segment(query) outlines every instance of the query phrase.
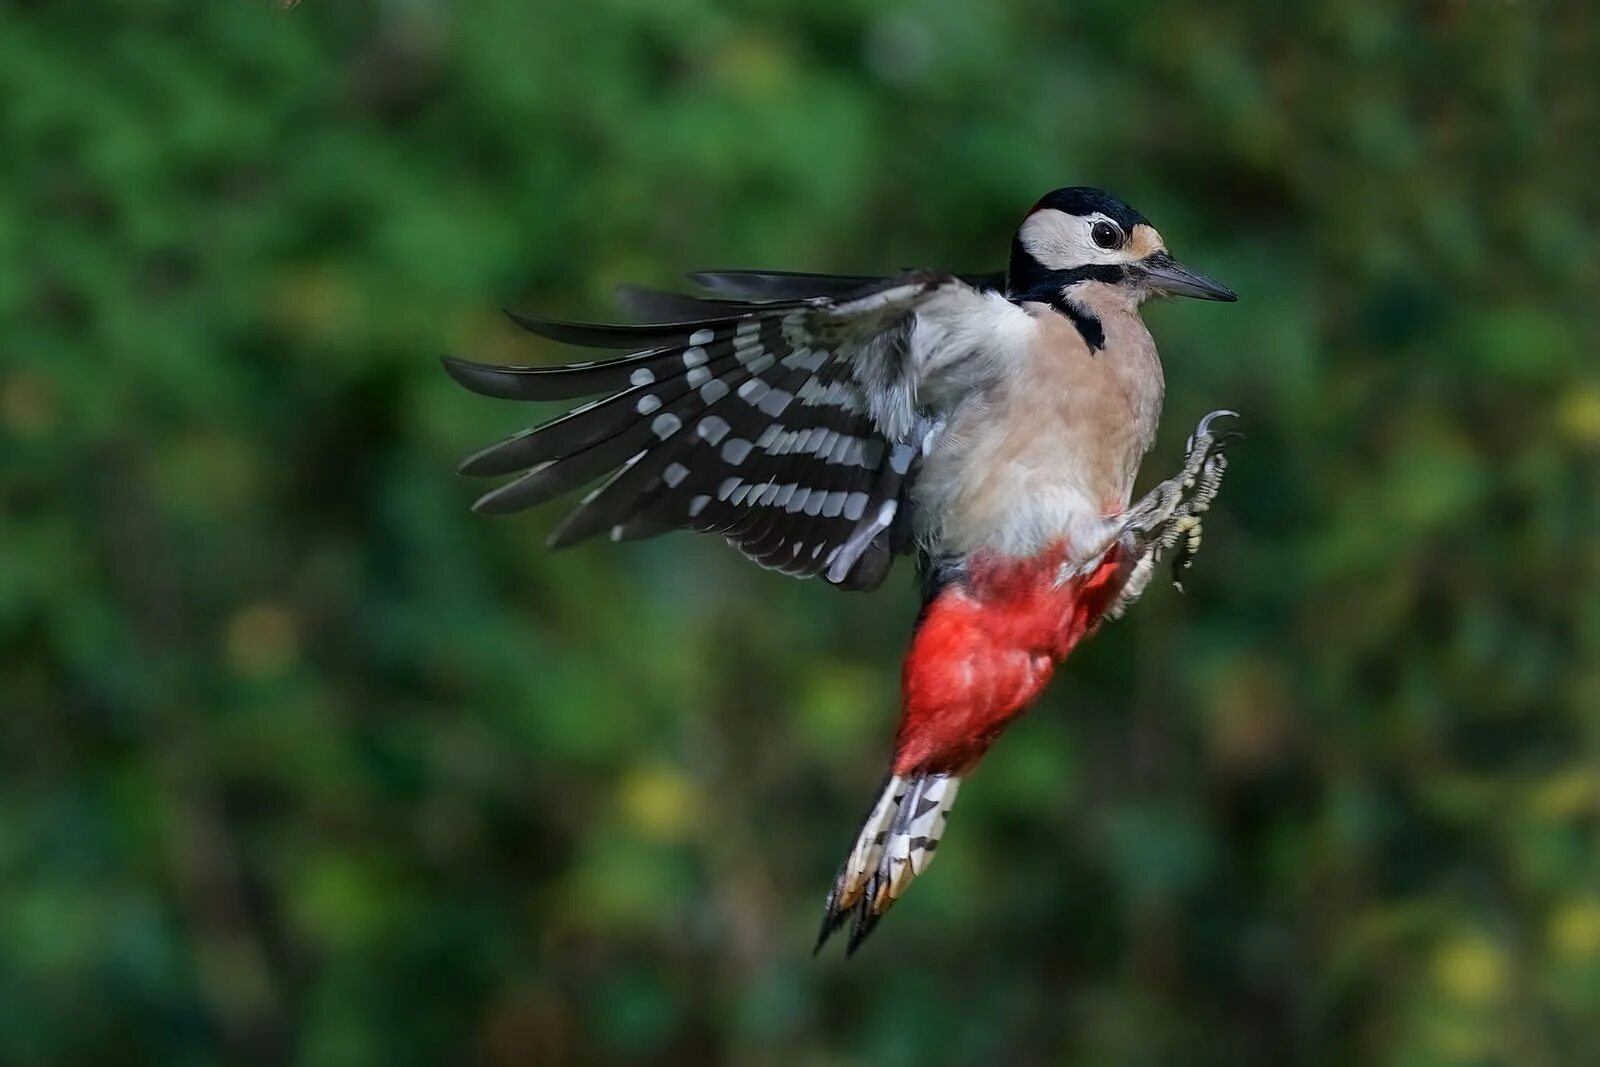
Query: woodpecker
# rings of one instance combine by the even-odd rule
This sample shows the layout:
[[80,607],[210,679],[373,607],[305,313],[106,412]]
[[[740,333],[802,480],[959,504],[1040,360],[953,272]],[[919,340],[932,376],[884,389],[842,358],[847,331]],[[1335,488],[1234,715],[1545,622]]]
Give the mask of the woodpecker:
[[1122,200],[1099,189],[1070,186],[1044,195],[1015,231],[1005,272],[972,276],[925,269],[878,277],[721,270],[690,275],[708,294],[692,297],[640,289],[623,290],[624,303],[653,321],[638,325],[585,324],[507,313],[526,330],[558,342],[628,352],[618,358],[554,367],[498,366],[445,357],[447,373],[474,393],[511,400],[596,399],[468,457],[463,474],[514,477],[477,500],[475,510],[496,515],[519,511],[606,476],[553,532],[549,545],[561,548],[600,533],[620,542],[684,528],[718,535],[763,567],[853,590],[876,589],[900,554],[916,556],[923,601],[902,670],[902,708],[890,770],[828,895],[817,948],[850,920],[849,955],[933,859],[958,789],[1005,727],[1037,699],[1057,666],[1083,637],[1136,599],[1169,549],[1175,585],[1200,545],[1200,521],[1220,486],[1232,433],[1213,427],[1223,410],[1200,419],[1179,472],[1132,502],[1135,475],[1156,434],[1164,390],[1163,366],[1138,309],[1151,297],[1175,295],[1234,302],[1234,292],[1174,261],[1156,228]]

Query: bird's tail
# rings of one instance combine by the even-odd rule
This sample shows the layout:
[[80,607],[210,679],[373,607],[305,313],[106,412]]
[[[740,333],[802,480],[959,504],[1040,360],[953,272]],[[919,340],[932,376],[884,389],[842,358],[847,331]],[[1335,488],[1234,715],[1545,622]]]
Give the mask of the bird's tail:
[[846,956],[853,954],[908,885],[931,864],[961,781],[955,774],[933,773],[929,774],[890,775],[863,824],[852,851],[842,867],[829,894],[816,947],[818,951],[854,912]]

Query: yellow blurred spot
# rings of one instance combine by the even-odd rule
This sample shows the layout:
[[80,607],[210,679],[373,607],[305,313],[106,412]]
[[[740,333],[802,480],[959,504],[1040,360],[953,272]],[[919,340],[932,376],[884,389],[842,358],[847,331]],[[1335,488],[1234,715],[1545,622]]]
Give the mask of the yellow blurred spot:
[[1600,957],[1600,897],[1587,897],[1568,901],[1557,908],[1549,920],[1548,936],[1552,951],[1558,955],[1584,960]]
[[1483,1005],[1495,1000],[1504,992],[1508,977],[1508,964],[1505,954],[1489,939],[1479,936],[1465,936],[1446,942],[1434,953],[1431,969],[1434,980],[1445,994],[1453,999],[1473,1005]]
[[783,91],[793,80],[791,59],[782,43],[770,37],[752,33],[745,33],[725,38],[713,54],[713,68],[716,79],[737,96],[748,98],[772,97]]
[[861,742],[867,737],[867,731],[877,728],[878,720],[872,713],[894,699],[893,693],[885,688],[884,674],[848,663],[833,661],[819,666],[810,676],[804,689],[794,701],[798,726],[807,743],[821,750]]
[[1600,444],[1600,386],[1574,389],[1563,398],[1557,413],[1557,421],[1564,435],[1579,443],[1593,445]]
[[1592,770],[1580,768],[1561,772],[1544,780],[1533,790],[1529,799],[1529,811],[1537,818],[1549,821],[1563,821],[1584,815],[1600,808],[1600,776]]
[[292,614],[280,606],[268,602],[248,606],[235,613],[227,624],[224,637],[224,653],[229,666],[238,673],[253,678],[264,678],[280,675],[294,663],[299,653],[300,641],[297,623]]
[[56,392],[45,379],[27,372],[15,372],[0,382],[0,421],[7,430],[19,437],[36,437],[48,432],[58,421],[58,406]]
[[1274,672],[1260,665],[1249,665],[1229,675],[1218,687],[1207,724],[1210,753],[1217,764],[1231,771],[1247,774],[1261,771],[1281,762],[1293,740],[1293,718],[1287,709],[1289,701],[1281,678]]
[[647,836],[661,840],[681,840],[694,821],[699,808],[699,797],[693,782],[678,769],[657,763],[637,769],[625,778],[619,790],[619,802],[622,815],[633,826]]
[[346,332],[354,318],[356,299],[346,276],[334,267],[307,266],[287,271],[277,279],[274,296],[276,316],[283,327],[298,336],[313,340],[324,341],[336,339]]

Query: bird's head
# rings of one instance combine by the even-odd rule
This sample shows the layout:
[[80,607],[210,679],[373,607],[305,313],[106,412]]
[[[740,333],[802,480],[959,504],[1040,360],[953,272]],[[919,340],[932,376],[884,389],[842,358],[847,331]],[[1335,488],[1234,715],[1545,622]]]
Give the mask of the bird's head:
[[1020,226],[1013,241],[1006,292],[1014,300],[1036,300],[1057,305],[1066,302],[1080,303],[1092,288],[1109,285],[1111,294],[1135,305],[1153,296],[1173,295],[1225,301],[1238,299],[1233,291],[1177,262],[1166,250],[1162,236],[1138,211],[1109,193],[1090,187],[1067,187],[1050,192],[1037,203]]

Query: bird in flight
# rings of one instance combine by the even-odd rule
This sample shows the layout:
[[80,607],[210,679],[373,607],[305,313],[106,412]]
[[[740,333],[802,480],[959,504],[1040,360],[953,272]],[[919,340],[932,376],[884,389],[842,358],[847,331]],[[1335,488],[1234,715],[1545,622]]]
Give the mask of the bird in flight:
[[600,326],[510,314],[519,325],[548,339],[628,355],[558,367],[495,366],[446,357],[445,368],[464,387],[493,398],[531,401],[597,398],[467,458],[463,474],[512,477],[476,501],[477,511],[506,515],[605,477],[552,533],[551,547],[563,547],[600,533],[620,542],[684,528],[718,535],[763,567],[857,591],[877,588],[899,555],[913,555],[920,569],[922,606],[902,669],[902,712],[889,771],[827,898],[818,948],[848,921],[851,954],[933,858],[959,787],[1009,722],[1036,700],[1058,665],[1085,635],[1136,599],[1169,549],[1174,584],[1200,545],[1200,521],[1220,486],[1230,434],[1213,427],[1220,411],[1199,421],[1180,471],[1133,502],[1135,475],[1155,436],[1165,388],[1161,363],[1138,309],[1145,300],[1169,294],[1233,302],[1235,293],[1177,263],[1150,222],[1123,201],[1098,189],[1071,186],[1044,195],[1015,231],[1006,272],[979,276],[920,269],[882,278],[739,270],[694,274],[706,297],[626,289],[622,297],[649,324]]

